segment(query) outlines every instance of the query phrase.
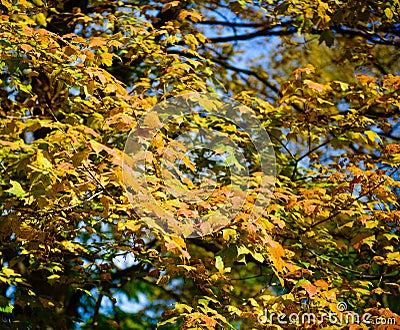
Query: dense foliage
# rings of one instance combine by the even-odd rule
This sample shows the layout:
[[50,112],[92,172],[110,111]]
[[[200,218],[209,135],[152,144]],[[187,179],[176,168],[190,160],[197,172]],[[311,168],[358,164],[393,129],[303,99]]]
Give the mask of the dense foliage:
[[[399,187],[400,146],[399,142],[400,64],[398,60],[400,33],[399,1],[357,0],[216,1],[77,0],[0,0],[0,258],[0,308],[2,328],[27,329],[115,328],[128,329],[234,329],[291,328],[278,323],[268,325],[258,316],[268,313],[341,313],[339,302],[346,302],[348,311],[372,314],[371,322],[384,315],[400,324],[400,314]],[[182,238],[157,231],[135,213],[123,186],[121,160],[127,136],[139,117],[161,101],[186,92],[207,92],[230,96],[252,109],[270,136],[276,155],[276,186],[265,214],[256,221],[247,220],[251,197],[232,223],[204,238]],[[217,126],[245,146],[249,137],[223,119],[214,118],[207,125]],[[330,324],[327,319],[315,324],[291,324],[292,328],[346,328],[346,324]],[[185,121],[169,125],[187,131],[203,121],[189,116]],[[393,325],[353,324],[350,329],[397,328]],[[169,204],[189,218],[195,210],[181,203]],[[215,204],[230,181],[220,177]],[[174,137],[164,134],[156,147],[170,144]],[[257,163],[251,147],[245,159]],[[258,192],[255,179],[248,195]],[[205,155],[197,151],[205,166]],[[165,193],[154,196],[165,201]]]

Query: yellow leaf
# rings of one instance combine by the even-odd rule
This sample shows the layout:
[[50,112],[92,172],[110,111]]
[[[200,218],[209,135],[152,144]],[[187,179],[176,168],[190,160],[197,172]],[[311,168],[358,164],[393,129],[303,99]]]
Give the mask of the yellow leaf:
[[90,253],[89,251],[80,245],[76,243],[71,242],[66,240],[63,241],[59,243],[65,248],[71,252],[78,253],[78,251],[82,251],[86,253]]
[[52,165],[50,161],[46,158],[40,150],[38,150],[37,155],[37,161],[39,168],[46,169],[48,169],[52,167]]
[[133,232],[137,232],[141,227],[142,226],[134,221],[130,220],[131,221],[128,221],[124,224],[126,228],[132,231]]
[[3,267],[1,272],[7,276],[20,276],[19,274],[15,273],[16,272],[12,269],[7,267]]
[[251,254],[254,258],[256,260],[259,262],[264,262],[264,258],[262,254],[254,251],[252,252],[251,253]]
[[41,7],[44,5],[43,1],[41,0],[32,0],[32,1],[36,6]]
[[5,191],[9,193],[10,193],[18,197],[23,197],[27,194],[26,193],[22,187],[19,182],[11,180],[10,179],[10,183],[12,186],[13,187]]
[[390,8],[386,8],[384,11],[387,18],[390,20],[393,18],[393,13],[391,9]]
[[107,66],[112,66],[113,62],[112,63],[113,54],[108,53],[104,53],[100,55],[101,57],[101,62]]
[[195,165],[191,162],[189,157],[185,155],[186,156],[182,157],[182,160],[187,167],[191,169],[189,170],[195,171]]
[[198,46],[199,43],[196,37],[192,34],[189,34],[184,37],[184,39],[186,44],[190,46]]
[[47,277],[48,280],[53,280],[58,279],[61,277],[58,275],[54,274]]
[[365,133],[367,137],[370,142],[376,142],[376,140],[381,143],[382,143],[382,141],[380,137],[376,132],[370,131],[366,131]]
[[47,26],[46,16],[42,13],[39,13],[35,15],[34,14],[33,18],[38,24],[44,26],[44,27]]
[[237,247],[238,256],[241,255],[249,254],[250,252],[250,250],[246,247],[242,245],[241,245]]

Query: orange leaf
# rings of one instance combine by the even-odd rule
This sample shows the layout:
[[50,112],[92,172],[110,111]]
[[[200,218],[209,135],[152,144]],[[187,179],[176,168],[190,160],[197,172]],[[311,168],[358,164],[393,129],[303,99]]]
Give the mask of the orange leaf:
[[293,75],[294,75],[296,79],[303,73],[308,74],[314,73],[315,71],[315,67],[311,65],[307,65],[303,68],[299,68],[293,71]]
[[179,5],[179,1],[173,1],[168,3],[162,8],[161,12],[165,12],[166,11],[172,7],[177,7]]
[[91,48],[105,45],[106,44],[106,40],[103,38],[98,37],[94,37],[94,39],[93,37],[89,43],[89,47]]
[[301,286],[307,291],[307,292],[310,296],[314,296],[317,292],[317,287],[314,285],[310,283],[306,283]]
[[358,75],[357,77],[362,85],[368,85],[372,83],[375,83],[377,79],[377,78],[365,75],[366,74],[361,74],[363,75]]
[[212,318],[205,315],[201,315],[200,317],[206,324],[206,325],[212,329],[214,329],[217,323],[217,321]]
[[321,279],[318,280],[314,282],[315,286],[316,286],[323,289],[324,290],[328,290],[329,285],[325,280]]
[[304,80],[304,82],[309,88],[319,91],[317,92],[322,92],[325,88],[327,86],[308,80]]
[[24,44],[23,43],[20,47],[26,52],[28,52],[32,50],[33,49],[30,45]]

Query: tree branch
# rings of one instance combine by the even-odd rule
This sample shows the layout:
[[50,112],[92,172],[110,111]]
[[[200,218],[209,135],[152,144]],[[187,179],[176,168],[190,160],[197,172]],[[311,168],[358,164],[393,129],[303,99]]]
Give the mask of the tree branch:
[[240,68],[234,66],[224,61],[217,59],[210,59],[214,62],[219,64],[225,68],[239,73],[243,73],[249,76],[253,76],[254,77],[264,84],[265,86],[269,88],[277,94],[279,93],[279,88],[274,85],[266,79],[261,76],[256,72],[252,70]]
[[226,21],[201,21],[196,24],[205,25],[218,25],[231,27],[244,28],[259,28],[264,26],[266,24],[258,23],[238,23]]
[[267,36],[281,36],[290,35],[294,34],[297,30],[296,28],[290,27],[286,30],[272,30],[276,27],[271,27],[273,28],[267,28],[246,34],[221,37],[208,38],[208,40],[212,43],[221,43],[233,41],[239,41],[250,40],[258,37]]
[[[253,39],[258,37],[269,36],[283,36],[292,35],[296,33],[298,29],[291,20],[283,24],[265,28],[245,34],[210,38],[207,39],[212,43],[221,43],[235,41],[244,41]],[[378,33],[371,33],[340,26],[332,26],[331,30],[338,34],[352,36],[358,36],[375,44],[389,45],[394,46],[399,46],[400,43],[390,39],[386,39]],[[221,25],[233,27],[254,27],[247,23],[237,23],[220,21],[215,21],[215,25]],[[319,30],[314,28],[309,31],[310,34],[319,35],[326,30]],[[211,25],[212,21],[208,21],[208,25]],[[396,36],[398,35],[392,31],[388,31],[391,32]],[[207,21],[202,23],[207,24]]]
[[355,274],[360,278],[365,279],[375,279],[397,277],[399,273],[387,274],[379,274],[375,275],[365,274],[359,271],[349,268],[331,260],[332,259],[319,254],[312,250],[309,249],[305,249],[309,252],[316,257],[328,262],[341,269],[348,272]]

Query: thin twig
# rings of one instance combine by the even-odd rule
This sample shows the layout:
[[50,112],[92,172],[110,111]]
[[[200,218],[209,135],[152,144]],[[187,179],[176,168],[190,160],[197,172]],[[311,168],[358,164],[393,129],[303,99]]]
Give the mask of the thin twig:
[[99,312],[101,305],[101,303],[103,298],[103,294],[104,293],[100,292],[98,299],[97,299],[94,311],[92,323],[93,328],[91,329],[97,329],[98,327],[98,320]]

